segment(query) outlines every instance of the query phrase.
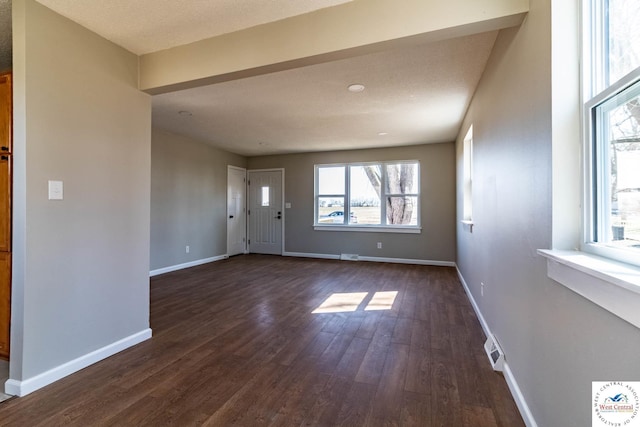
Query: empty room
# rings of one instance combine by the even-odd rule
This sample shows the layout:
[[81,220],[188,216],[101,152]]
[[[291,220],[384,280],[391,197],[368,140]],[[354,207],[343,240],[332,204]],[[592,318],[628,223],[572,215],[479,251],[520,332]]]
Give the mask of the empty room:
[[452,0],[182,1],[0,0],[0,223],[0,425],[88,425],[533,426],[640,425],[640,42],[640,4],[634,0]]

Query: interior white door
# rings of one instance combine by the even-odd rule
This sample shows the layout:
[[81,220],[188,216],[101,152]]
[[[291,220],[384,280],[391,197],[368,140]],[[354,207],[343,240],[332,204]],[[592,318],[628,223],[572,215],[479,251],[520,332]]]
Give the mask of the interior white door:
[[228,166],[227,211],[227,255],[230,256],[245,253],[246,247],[246,169]]
[[283,228],[283,197],[282,193],[283,175],[282,170],[270,170],[266,171],[249,171],[248,175],[249,209],[248,215],[249,227],[249,252],[254,253],[281,255],[283,250],[282,234]]

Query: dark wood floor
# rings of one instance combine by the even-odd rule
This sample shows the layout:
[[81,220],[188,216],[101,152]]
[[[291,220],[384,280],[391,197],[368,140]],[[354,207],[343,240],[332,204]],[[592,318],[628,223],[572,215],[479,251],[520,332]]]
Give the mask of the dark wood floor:
[[[502,376],[492,371],[482,347],[485,338],[453,268],[303,259],[248,255],[159,276],[151,280],[151,322],[154,338],[25,397],[0,403],[0,425],[25,426],[75,425],[152,426],[170,425],[315,426],[519,426],[524,425]],[[364,292],[368,295],[356,311],[326,314],[311,314],[331,293]],[[364,311],[375,291],[399,291],[391,310]]]

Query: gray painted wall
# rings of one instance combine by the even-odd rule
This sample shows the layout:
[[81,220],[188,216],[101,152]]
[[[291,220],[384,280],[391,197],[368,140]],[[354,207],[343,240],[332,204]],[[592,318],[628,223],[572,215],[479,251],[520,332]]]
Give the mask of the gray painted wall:
[[[14,204],[14,248],[11,379],[25,380],[148,328],[149,324],[149,216],[151,104],[149,96],[137,90],[138,61],[134,55],[49,10],[33,0],[13,0],[15,109]],[[64,201],[48,201],[47,181],[51,179],[64,181]]]
[[[152,132],[151,189],[151,270],[167,267],[226,254],[227,250],[226,217],[227,178],[227,165],[246,167],[246,158],[230,153],[191,139],[154,128]],[[185,248],[190,245],[190,252],[186,253]]]
[[[473,234],[458,222],[458,266],[491,329],[503,347],[508,363],[539,426],[583,426],[591,424],[591,381],[596,380],[640,380],[640,330],[546,277],[546,261],[536,254],[537,248],[550,248],[552,243],[552,123],[551,4],[550,0],[530,0],[531,10],[521,28],[501,31],[465,120],[457,145],[458,206],[457,217],[462,220],[462,138],[471,123],[474,127]],[[485,283],[484,297],[480,292],[480,281]],[[575,170],[573,163],[567,170]]]
[[[258,157],[248,158],[249,169],[285,168],[285,201],[292,204],[291,208],[285,210],[285,251],[292,252],[327,254],[354,253],[364,256],[440,261],[455,261],[455,147],[453,143],[443,143],[384,149],[342,151]],[[421,165],[421,208],[422,234],[407,234],[364,232],[334,232],[313,230],[314,212],[314,165],[327,163],[381,161],[386,160],[419,160]],[[377,249],[376,242],[382,242],[382,249]]]

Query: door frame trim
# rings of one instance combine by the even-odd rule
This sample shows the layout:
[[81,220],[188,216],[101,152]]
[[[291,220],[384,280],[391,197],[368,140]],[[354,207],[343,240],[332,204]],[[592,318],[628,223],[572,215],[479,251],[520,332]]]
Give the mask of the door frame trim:
[[244,218],[245,222],[244,233],[244,243],[243,254],[248,254],[248,247],[247,243],[248,237],[248,225],[247,210],[248,200],[247,195],[247,191],[248,169],[240,167],[227,164],[227,186],[226,203],[225,222],[227,226],[226,229],[226,256],[230,255],[229,254],[229,229],[228,225],[229,191],[229,172],[231,169],[239,171],[244,172],[244,193],[245,207]]
[[[252,172],[273,172],[277,171],[281,172],[282,176],[281,189],[282,195],[281,206],[282,218],[281,237],[282,241],[280,257],[286,253],[285,244],[285,228],[286,222],[285,199],[285,168],[264,168],[262,169],[247,169],[247,184],[249,180],[249,174]],[[250,236],[249,221],[247,217],[247,238]],[[251,253],[250,250],[250,245],[247,245],[247,253]],[[247,202],[250,203],[248,196],[247,198]]]

